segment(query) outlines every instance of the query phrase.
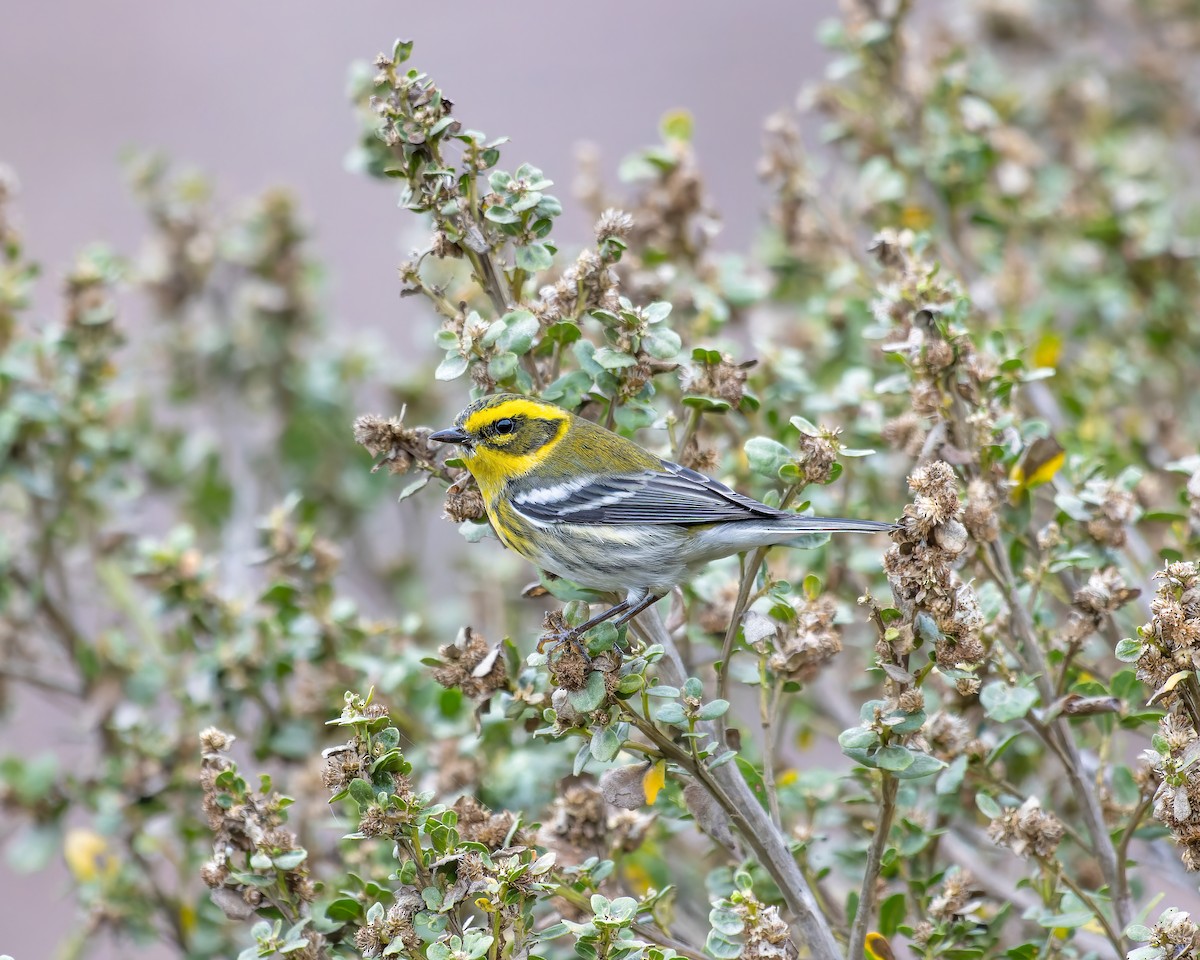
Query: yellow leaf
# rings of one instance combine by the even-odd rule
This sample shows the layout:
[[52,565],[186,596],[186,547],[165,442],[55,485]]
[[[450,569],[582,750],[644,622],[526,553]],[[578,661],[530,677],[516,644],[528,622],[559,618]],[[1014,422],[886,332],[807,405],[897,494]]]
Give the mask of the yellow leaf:
[[666,761],[658,761],[649,768],[643,778],[643,788],[648,805],[653,805],[658,794],[665,785]]
[[627,861],[622,872],[626,882],[633,892],[642,895],[649,891],[652,885],[652,877],[644,867],[636,862]]
[[864,952],[870,960],[894,960],[894,954],[887,939],[880,933],[873,931],[867,934],[864,944]]
[[179,908],[179,912],[180,926],[185,934],[190,936],[195,930],[197,923],[197,913],[194,907],[190,904],[186,903],[182,903]]
[[1028,447],[1022,457],[1010,472],[1010,479],[1014,485],[1013,497],[1015,500],[1021,491],[1047,483],[1055,476],[1065,462],[1065,451],[1054,438],[1044,437],[1036,440]]
[[1192,675],[1192,671],[1188,670],[1175,672],[1151,697],[1147,703],[1152,706],[1155,702],[1169,693],[1181,682]]
[[1032,354],[1032,360],[1035,368],[1056,368],[1061,357],[1063,346],[1063,341],[1061,335],[1054,331],[1046,331],[1034,347]]
[[63,849],[64,858],[70,871],[79,882],[84,883],[113,876],[118,868],[118,862],[109,849],[107,840],[96,832],[81,828],[74,828],[68,830],[64,838]]
[[781,787],[789,785],[796,782],[798,778],[798,772],[794,769],[788,769],[777,777],[777,785]]
[[908,204],[901,210],[899,219],[901,226],[915,230],[925,230],[933,224],[933,216],[924,208],[915,204]]

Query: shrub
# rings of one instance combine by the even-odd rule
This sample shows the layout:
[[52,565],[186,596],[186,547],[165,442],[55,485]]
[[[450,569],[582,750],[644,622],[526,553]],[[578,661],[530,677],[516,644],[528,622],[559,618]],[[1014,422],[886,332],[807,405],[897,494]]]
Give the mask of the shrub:
[[[241,215],[220,214],[203,183],[143,158],[130,171],[151,228],[151,253],[137,261],[90,249],[68,275],[60,324],[44,330],[28,320],[29,263],[13,223],[14,181],[0,180],[0,511],[0,677],[95,718],[90,752],[79,761],[15,754],[0,763],[0,801],[20,826],[8,857],[29,870],[63,851],[81,910],[74,955],[107,932],[172,943],[179,956],[420,957],[429,960],[540,957],[888,957],[901,946],[922,957],[1189,956],[1199,943],[1189,871],[1200,868],[1199,645],[1200,454],[1196,452],[1195,220],[1180,158],[1199,129],[1183,63],[1143,54],[1160,40],[1195,45],[1195,16],[1173,3],[1105,8],[977,3],[955,31],[910,22],[909,5],[851,2],[822,38],[837,54],[827,82],[802,96],[836,158],[825,175],[787,112],[767,119],[762,175],[772,194],[761,242],[745,256],[721,252],[687,113],[664,117],[661,142],[622,162],[620,197],[586,169],[581,194],[597,225],[586,243],[560,236],[551,179],[467,122],[402,41],[355,74],[359,169],[396,184],[429,233],[400,271],[403,292],[426,302],[437,355],[356,420],[363,388],[385,376],[363,356],[329,345],[295,200],[272,191]],[[528,571],[500,553],[469,475],[428,440],[469,398],[494,391],[535,393],[778,506],[901,520],[889,543],[835,539],[810,551],[761,551],[719,563],[626,628],[600,626],[581,648],[544,652],[537,622],[577,624],[609,597]],[[444,583],[418,536],[379,537],[388,493],[446,515],[467,542]],[[118,287],[136,287],[152,306],[154,324],[125,346]],[[245,530],[265,510],[251,569]],[[169,381],[148,385],[145,371],[162,361]],[[353,438],[386,470],[372,478]]]

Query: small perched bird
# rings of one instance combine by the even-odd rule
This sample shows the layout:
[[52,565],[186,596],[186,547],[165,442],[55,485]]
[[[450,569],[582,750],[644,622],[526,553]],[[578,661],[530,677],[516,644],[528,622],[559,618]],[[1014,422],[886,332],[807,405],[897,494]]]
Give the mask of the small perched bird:
[[632,619],[712,560],[768,545],[812,545],[812,535],[833,532],[875,533],[894,529],[894,524],[874,521],[803,516],[763,504],[693,470],[655,456],[633,442],[550,403],[519,395],[494,395],[477,400],[459,414],[454,427],[433,433],[429,439],[462,447],[464,462],[480,487],[488,516],[501,542],[540,568],[593,589],[624,593],[626,599],[570,631],[571,640],[613,617],[618,625]]

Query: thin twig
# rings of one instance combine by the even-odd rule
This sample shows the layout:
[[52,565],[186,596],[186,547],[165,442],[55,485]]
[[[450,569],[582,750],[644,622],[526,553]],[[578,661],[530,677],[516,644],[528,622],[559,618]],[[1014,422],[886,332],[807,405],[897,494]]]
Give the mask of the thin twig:
[[852,959],[864,956],[864,945],[869,926],[874,913],[879,874],[883,855],[896,811],[896,800],[898,789],[898,780],[888,772],[882,771],[883,778],[877,826],[870,845],[858,905],[851,932],[847,956]]
[[[1074,737],[1060,717],[1045,725],[1034,724],[1048,746],[1054,745],[1055,751],[1060,757],[1073,791],[1081,804],[1084,817],[1104,879],[1110,890],[1117,920],[1122,931],[1130,924],[1132,915],[1129,889],[1123,882],[1123,873],[1119,870],[1117,854],[1107,827],[1095,784],[1088,782]],[[1050,670],[1028,612],[1018,595],[1015,579],[1006,552],[995,543],[991,547],[996,569],[1003,578],[998,584],[1004,592],[1010,609],[1013,623],[1021,635],[1023,648],[1032,661],[1034,679],[1044,704],[1048,705],[1054,701],[1054,691],[1050,681]]]
[[1120,957],[1125,951],[1121,938],[1116,933],[1091,894],[1081,888],[1069,875],[1058,861],[1052,861],[1039,857],[1039,861],[1045,868],[1054,869],[1056,875],[1090,910],[1105,932],[1106,936]]
[[783,682],[782,677],[777,677],[771,683],[766,665],[766,657],[761,657],[760,662],[760,722],[762,734],[763,782],[768,802],[768,807],[773,821],[778,828],[782,829],[782,823],[775,772],[774,734],[776,727],[778,708]]
[[685,425],[684,430],[675,450],[674,459],[680,462],[688,445],[697,432],[703,414],[699,407],[691,407]]
[[[718,675],[717,698],[727,699],[730,660],[733,650],[733,646],[742,617],[748,604],[751,591],[769,547],[764,546],[757,548],[748,554],[743,554],[743,571],[738,593],[722,645],[720,660],[721,665]],[[802,484],[793,484],[787,488],[781,500],[780,509],[786,510],[794,500],[802,488]],[[723,742],[724,723],[722,719],[718,724],[718,731],[723,735],[717,739]]]
[[[794,919],[797,932],[797,942],[806,945],[813,960],[842,960],[842,956],[827,920],[820,911],[813,893],[781,831],[775,826],[744,778],[736,763],[726,763],[714,769],[700,768],[697,778],[721,805],[778,887]],[[674,642],[656,611],[651,609],[638,616],[635,624],[648,642],[662,644],[665,654],[658,666],[659,673],[665,683],[681,687],[687,678],[682,662]],[[705,723],[697,726],[720,742],[714,725]],[[691,755],[672,744],[690,765]]]

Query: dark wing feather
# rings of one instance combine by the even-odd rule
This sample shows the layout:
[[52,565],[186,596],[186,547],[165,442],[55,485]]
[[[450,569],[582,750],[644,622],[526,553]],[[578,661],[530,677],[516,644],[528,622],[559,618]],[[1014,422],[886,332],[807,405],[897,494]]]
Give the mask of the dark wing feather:
[[597,476],[578,488],[565,491],[563,497],[543,502],[522,499],[519,495],[512,501],[518,511],[536,521],[588,524],[671,524],[687,526],[720,522],[792,516],[747,497],[704,475],[675,463],[664,461],[662,471],[649,470],[636,473]]

